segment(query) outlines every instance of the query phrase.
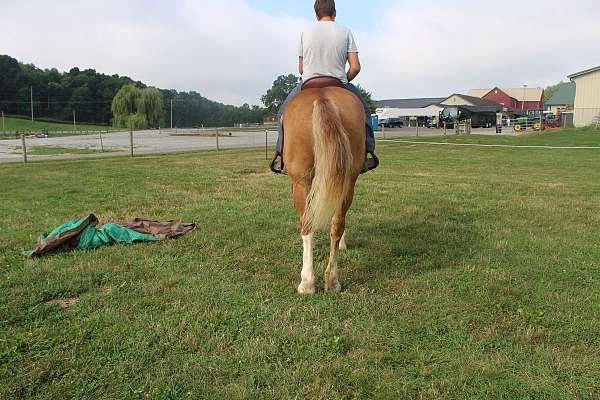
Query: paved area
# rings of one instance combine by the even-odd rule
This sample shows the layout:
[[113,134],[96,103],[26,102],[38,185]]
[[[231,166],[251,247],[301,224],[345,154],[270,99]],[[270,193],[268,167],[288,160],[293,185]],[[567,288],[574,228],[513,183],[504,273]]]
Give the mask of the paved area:
[[[213,131],[186,130],[188,131],[142,131],[134,133],[134,154],[147,154],[216,149],[217,141]],[[130,155],[130,137],[128,132],[116,132],[102,135],[102,143],[105,149],[111,151],[106,153],[86,154],[63,154],[38,156],[34,155],[28,155],[29,160],[69,159],[104,156]],[[277,134],[273,131],[269,131],[265,139],[265,132],[230,132],[222,130],[219,136],[219,148],[224,149],[231,148],[264,147],[266,141],[271,153],[274,149]],[[40,138],[26,138],[26,147],[31,148],[36,146],[70,148],[81,148],[101,150],[100,135],[79,135],[75,136]],[[21,140],[0,140],[0,162],[17,162],[22,161]]]
[[[217,148],[217,141],[213,131],[190,130],[176,131],[142,131],[134,133],[134,154],[148,154],[177,152],[195,150],[208,150]],[[29,160],[49,160],[117,156],[121,155],[125,156],[130,154],[130,138],[128,132],[115,132],[107,134],[102,134],[102,143],[105,149],[111,150],[105,153],[81,154],[27,155]],[[40,138],[26,138],[26,146],[30,149],[37,146],[101,150],[100,135],[79,135],[75,136]],[[219,136],[219,149],[234,148],[265,147],[265,132],[248,132],[230,131],[222,129]],[[0,162],[22,162],[21,140],[0,140]],[[383,132],[377,132],[376,136],[380,138],[417,137],[416,127],[411,128],[387,129]],[[435,129],[419,128],[418,136],[439,136],[444,134],[443,129]],[[273,152],[277,134],[273,131],[268,131],[266,139],[269,154]],[[496,135],[495,128],[489,129],[473,129],[472,134]],[[506,134],[515,134],[510,130],[505,130]],[[454,131],[448,130],[447,135],[453,135]]]

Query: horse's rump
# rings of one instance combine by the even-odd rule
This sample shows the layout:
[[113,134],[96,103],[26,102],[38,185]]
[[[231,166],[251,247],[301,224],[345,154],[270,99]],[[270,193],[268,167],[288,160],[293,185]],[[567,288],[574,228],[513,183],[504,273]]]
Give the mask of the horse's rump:
[[[294,180],[294,175],[301,176],[308,172],[312,177],[310,188],[306,201],[306,208],[302,221],[303,229],[312,231],[324,227],[330,222],[332,217],[341,207],[360,172],[364,157],[364,112],[360,101],[348,90],[336,88],[310,89],[302,92],[288,107],[284,120],[286,137],[284,155],[289,174]],[[341,113],[342,108],[346,113]]]

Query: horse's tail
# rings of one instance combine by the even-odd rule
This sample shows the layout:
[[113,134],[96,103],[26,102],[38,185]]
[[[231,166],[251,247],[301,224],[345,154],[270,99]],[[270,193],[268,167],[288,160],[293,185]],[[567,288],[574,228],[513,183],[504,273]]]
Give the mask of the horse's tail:
[[327,225],[338,210],[342,208],[348,192],[350,190],[352,169],[354,162],[349,135],[342,122],[338,108],[330,99],[322,97],[314,101],[313,120],[314,156],[315,161],[314,170],[314,176],[309,194],[303,223],[305,227],[312,231],[319,229]]

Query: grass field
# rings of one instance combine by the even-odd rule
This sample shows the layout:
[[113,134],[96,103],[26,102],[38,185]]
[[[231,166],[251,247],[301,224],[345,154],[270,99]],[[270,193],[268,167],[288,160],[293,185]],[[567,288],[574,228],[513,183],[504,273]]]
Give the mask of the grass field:
[[113,130],[112,127],[106,126],[92,125],[78,124],[74,127],[72,123],[59,123],[53,122],[33,121],[26,119],[6,117],[5,120],[5,129],[2,129],[2,122],[0,119],[0,136],[6,131],[5,137],[8,133],[21,132],[40,132],[44,131],[53,132],[60,131],[73,132],[100,131]]
[[[360,180],[348,224],[348,251],[340,259],[343,294],[300,297],[294,293],[299,280],[301,246],[287,178],[270,176],[261,150],[242,150],[145,157],[0,165],[0,350],[0,398],[281,399],[287,398],[344,399],[597,399],[600,392],[600,150],[564,150],[448,147],[387,143],[378,147],[383,166]],[[199,230],[175,241],[57,255],[27,262],[19,255],[21,249],[34,246],[36,234],[92,211],[103,221],[125,221],[135,217],[193,220]],[[594,131],[570,131],[525,138],[467,138],[477,142],[599,144]],[[319,234],[315,251],[321,277],[328,246],[327,235]]]

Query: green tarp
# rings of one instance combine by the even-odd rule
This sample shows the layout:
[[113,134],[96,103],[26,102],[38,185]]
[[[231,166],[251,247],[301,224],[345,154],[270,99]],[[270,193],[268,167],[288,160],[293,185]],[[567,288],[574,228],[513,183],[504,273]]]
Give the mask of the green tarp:
[[184,234],[194,229],[195,225],[191,223],[169,221],[165,222],[136,219],[131,223],[126,225],[107,223],[100,227],[97,226],[99,222],[95,215],[91,214],[78,220],[71,220],[59,226],[48,234],[41,234],[37,249],[30,251],[24,251],[23,255],[30,257],[41,256],[55,251],[88,250],[115,244],[131,244],[137,242],[152,242],[167,238],[173,238]]

